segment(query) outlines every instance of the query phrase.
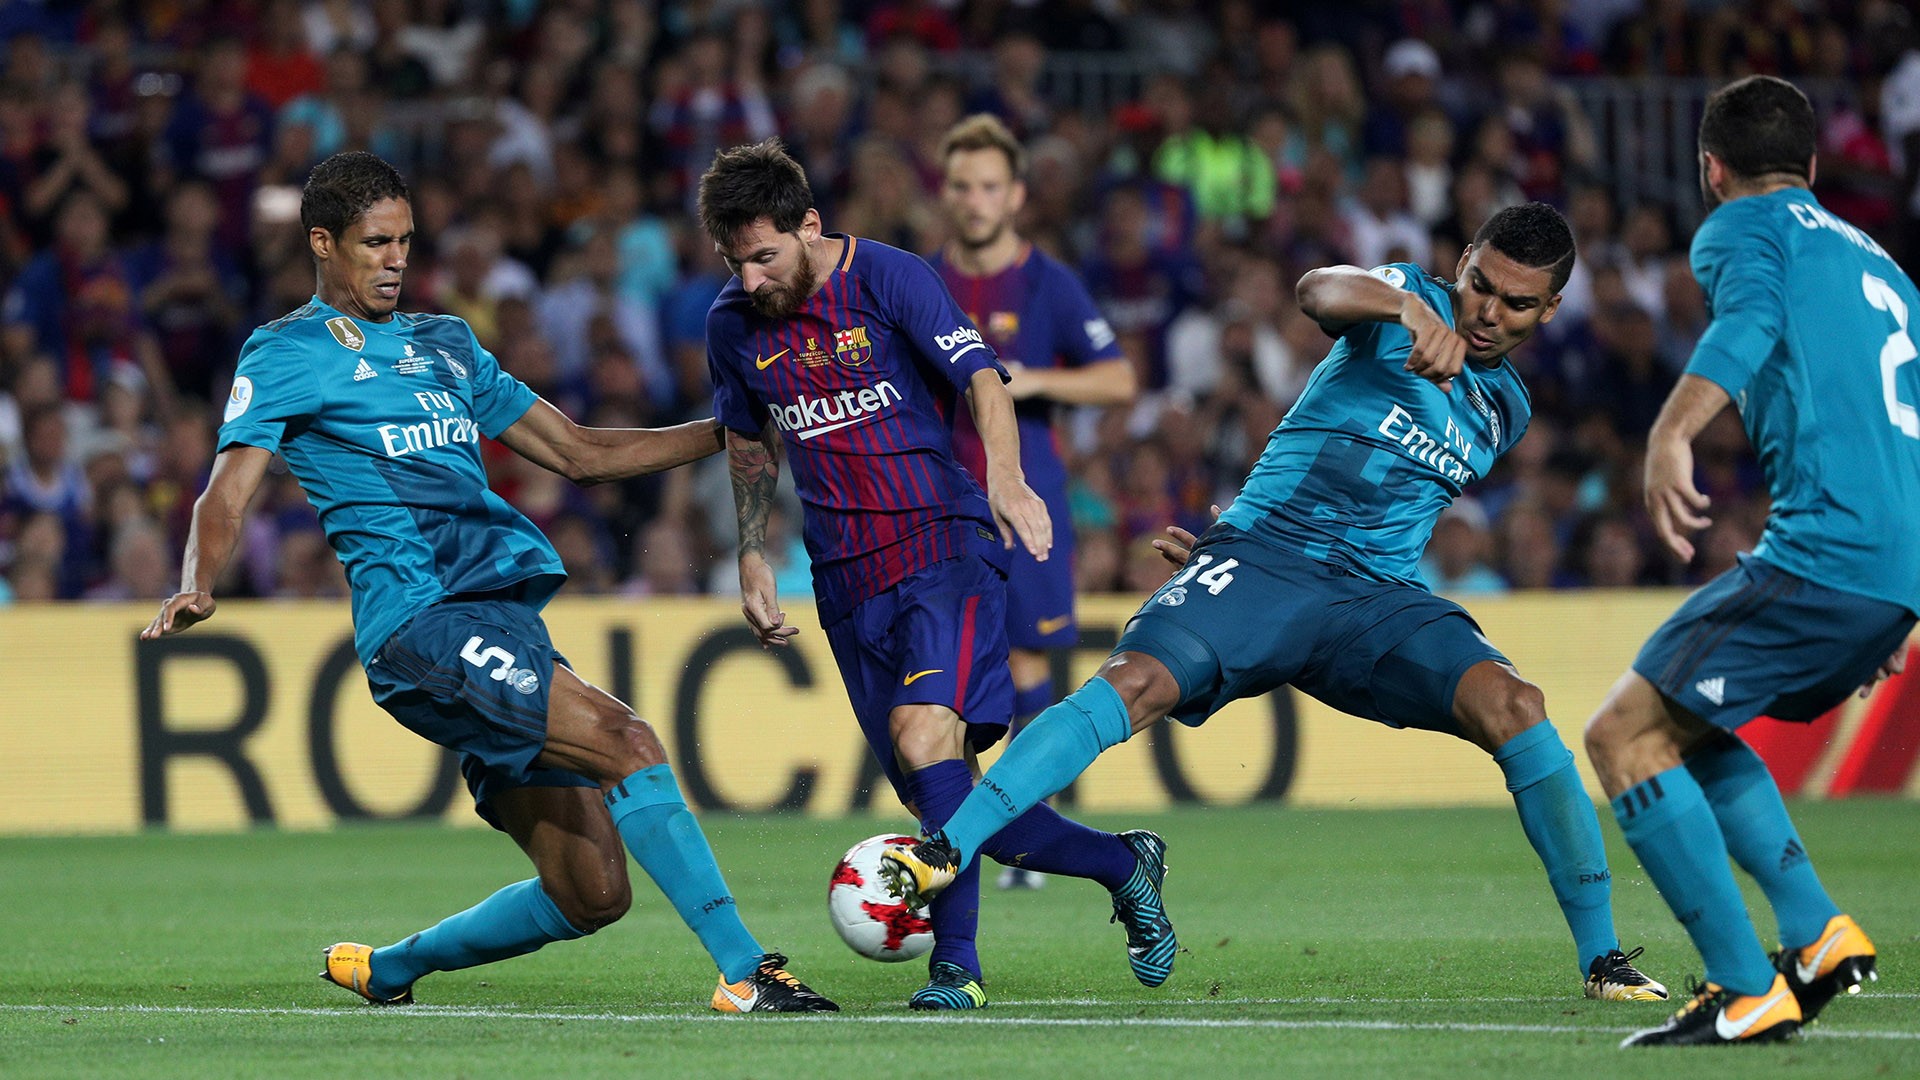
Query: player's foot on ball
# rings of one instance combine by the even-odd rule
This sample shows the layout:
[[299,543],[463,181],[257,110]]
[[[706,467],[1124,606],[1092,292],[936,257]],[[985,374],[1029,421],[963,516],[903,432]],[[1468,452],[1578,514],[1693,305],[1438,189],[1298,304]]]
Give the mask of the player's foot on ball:
[[1003,869],[997,880],[997,887],[1001,890],[1038,890],[1044,887],[1046,882],[1045,875],[1018,866],[1008,866]]
[[1782,949],[1773,955],[1775,964],[1798,999],[1804,1022],[1812,1022],[1828,1003],[1841,993],[1857,994],[1863,982],[1878,980],[1876,951],[1873,944],[1849,916],[1842,914],[1830,919],[1821,933],[1811,944],[1799,949]]
[[1173,926],[1164,909],[1162,886],[1166,872],[1165,841],[1155,833],[1145,830],[1132,830],[1118,835],[1134,854],[1138,863],[1133,875],[1122,888],[1112,893],[1113,915],[1110,921],[1122,923],[1126,927],[1129,963],[1137,980],[1147,987],[1158,987],[1170,976],[1178,946]]
[[928,984],[915,992],[908,1000],[909,1009],[917,1010],[956,1010],[985,1008],[988,1003],[983,984],[963,967],[948,961],[939,961],[932,964]]
[[947,841],[944,833],[937,833],[931,838],[911,847],[889,847],[880,857],[880,871],[890,894],[912,907],[924,906],[953,881],[960,871],[958,851]]
[[414,1003],[411,984],[397,995],[379,996],[369,990],[371,979],[371,956],[374,947],[344,941],[323,949],[323,969],[319,975],[321,979],[350,990],[374,1005],[409,1005]]
[[1585,996],[1592,999],[1614,1001],[1664,1001],[1670,998],[1666,987],[1638,970],[1632,962],[1642,954],[1644,948],[1636,948],[1627,954],[1615,949],[1595,958],[1590,966],[1584,987]]
[[1694,984],[1692,999],[1662,1026],[1637,1032],[1621,1042],[1621,1047],[1672,1045],[1727,1045],[1785,1041],[1802,1027],[1802,1012],[1784,976],[1777,975],[1767,993],[1757,996],[1743,995],[1711,983]]
[[757,969],[743,980],[729,984],[722,975],[712,1000],[712,1009],[727,1013],[777,1012],[785,1013],[838,1012],[837,1004],[809,988],[785,969],[788,959],[780,953],[767,953],[761,959]]

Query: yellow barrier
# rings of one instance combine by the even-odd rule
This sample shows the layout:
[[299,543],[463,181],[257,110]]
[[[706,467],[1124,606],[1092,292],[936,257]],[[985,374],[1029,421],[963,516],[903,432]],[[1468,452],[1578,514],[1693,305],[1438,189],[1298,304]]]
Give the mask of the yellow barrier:
[[[54,606],[0,610],[0,754],[9,776],[0,789],[0,833],[129,831],[144,826],[213,830],[261,824],[311,828],[343,819],[416,815],[477,824],[451,756],[402,729],[372,703],[352,649],[346,604],[233,602],[207,624],[158,644],[135,640],[154,605]],[[761,652],[728,600],[559,600],[547,610],[554,640],[582,675],[633,704],[658,730],[692,802],[710,808],[799,810],[823,816],[894,805],[853,722],[830,653],[806,603],[793,605],[802,632],[793,650]],[[1092,810],[1152,809],[1177,802],[1234,803],[1264,798],[1311,806],[1498,804],[1507,800],[1497,769],[1478,749],[1441,735],[1393,730],[1343,716],[1298,693],[1232,705],[1198,731],[1164,725],[1106,755],[1069,793],[1073,805]],[[1579,747],[1579,726],[1649,633],[1682,598],[1676,591],[1539,595],[1477,601],[1472,607],[1493,642],[1546,691],[1550,710],[1570,746]],[[1097,597],[1081,604],[1084,643],[1064,672],[1074,686],[1094,670],[1138,601]]]

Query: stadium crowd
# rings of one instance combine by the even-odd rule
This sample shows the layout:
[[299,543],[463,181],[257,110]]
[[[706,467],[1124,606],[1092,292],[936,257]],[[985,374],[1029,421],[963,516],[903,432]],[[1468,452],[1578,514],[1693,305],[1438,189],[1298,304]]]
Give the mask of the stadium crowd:
[[[407,172],[417,227],[402,307],[461,315],[508,370],[587,424],[651,426],[709,414],[703,319],[725,273],[690,213],[696,180],[717,148],[779,134],[808,170],[826,226],[930,254],[945,238],[935,149],[948,125],[974,110],[997,113],[1027,141],[1033,159],[1021,233],[1080,270],[1139,371],[1145,392],[1133,407],[1062,415],[1082,592],[1149,591],[1166,573],[1147,540],[1168,522],[1198,530],[1237,485],[1331,341],[1293,305],[1292,282],[1315,265],[1412,261],[1449,277],[1465,241],[1493,210],[1529,198],[1557,204],[1574,223],[1581,260],[1555,320],[1517,355],[1537,407],[1527,438],[1438,525],[1426,573],[1440,592],[1699,582],[1756,543],[1767,506],[1757,467],[1731,413],[1704,435],[1697,460],[1715,519],[1690,567],[1661,555],[1638,498],[1642,438],[1708,317],[1685,255],[1684,208],[1615,198],[1606,151],[1567,80],[1595,76],[1814,77],[1848,88],[1825,115],[1818,195],[1904,258],[1920,257],[1905,139],[1920,131],[1920,62],[1901,6],[1887,1],[1421,0],[1391,4],[1304,5],[1284,18],[1249,0],[705,0],[660,4],[636,0],[313,0],[0,4],[0,600],[156,599],[172,592],[192,502],[207,480],[220,409],[242,340],[313,292],[298,189],[314,162],[342,148],[371,148]],[[551,536],[572,574],[571,594],[734,592],[732,504],[724,462],[586,491],[502,451],[494,484]],[[345,580],[295,482],[281,471],[268,485],[221,596],[346,596]],[[1059,73],[1062,56],[1129,74],[1123,100],[1096,108]],[[809,590],[792,506],[769,527],[787,595]]]

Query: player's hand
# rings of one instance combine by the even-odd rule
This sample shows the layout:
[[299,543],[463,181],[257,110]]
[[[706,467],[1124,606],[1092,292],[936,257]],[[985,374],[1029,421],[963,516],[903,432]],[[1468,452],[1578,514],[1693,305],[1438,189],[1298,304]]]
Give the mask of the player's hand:
[[1858,691],[1858,698],[1867,699],[1879,683],[1904,671],[1909,648],[1908,644],[1903,642],[1896,650],[1878,669],[1874,677],[1862,685]]
[[778,605],[774,572],[763,558],[756,554],[743,556],[739,564],[744,616],[764,648],[785,647],[789,639],[799,633],[798,628],[786,624],[786,614]]
[[[1197,536],[1177,525],[1169,525],[1164,529],[1171,539],[1154,539],[1151,544],[1163,557],[1176,568],[1184,567],[1190,558],[1193,547],[1197,544]],[[1218,521],[1223,510],[1216,503],[1210,506],[1210,512],[1213,520]]]
[[1012,550],[1016,538],[1037,561],[1045,562],[1052,547],[1052,528],[1050,516],[1045,503],[1021,477],[989,481],[989,504],[1006,549]]
[[1451,391],[1453,378],[1461,373],[1464,367],[1467,344],[1441,317],[1416,296],[1409,294],[1402,305],[1400,321],[1412,337],[1411,351],[1403,369],[1434,383],[1444,391]]
[[1710,503],[1710,497],[1698,491],[1693,482],[1694,460],[1690,441],[1656,438],[1650,440],[1644,478],[1644,498],[1657,534],[1669,550],[1680,559],[1691,562],[1696,551],[1689,535],[1712,524],[1704,514]]
[[142,640],[155,640],[167,635],[175,634],[211,617],[216,607],[216,602],[210,593],[197,591],[176,593],[164,602],[159,612],[145,629],[139,635]]
[[1019,362],[1005,362],[1004,366],[1010,376],[1007,386],[1010,396],[1017,401],[1030,399],[1040,395],[1041,390],[1036,381]]

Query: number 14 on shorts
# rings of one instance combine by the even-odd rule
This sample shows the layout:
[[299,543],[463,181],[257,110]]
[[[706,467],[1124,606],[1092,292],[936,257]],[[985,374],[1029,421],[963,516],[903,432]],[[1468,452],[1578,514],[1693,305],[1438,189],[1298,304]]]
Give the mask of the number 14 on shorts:
[[1229,558],[1214,565],[1214,555],[1200,554],[1183,570],[1169,581],[1155,597],[1155,601],[1166,606],[1178,606],[1185,602],[1187,594],[1186,586],[1189,582],[1205,588],[1209,595],[1217,596],[1234,581],[1232,570],[1240,565],[1239,560]]

